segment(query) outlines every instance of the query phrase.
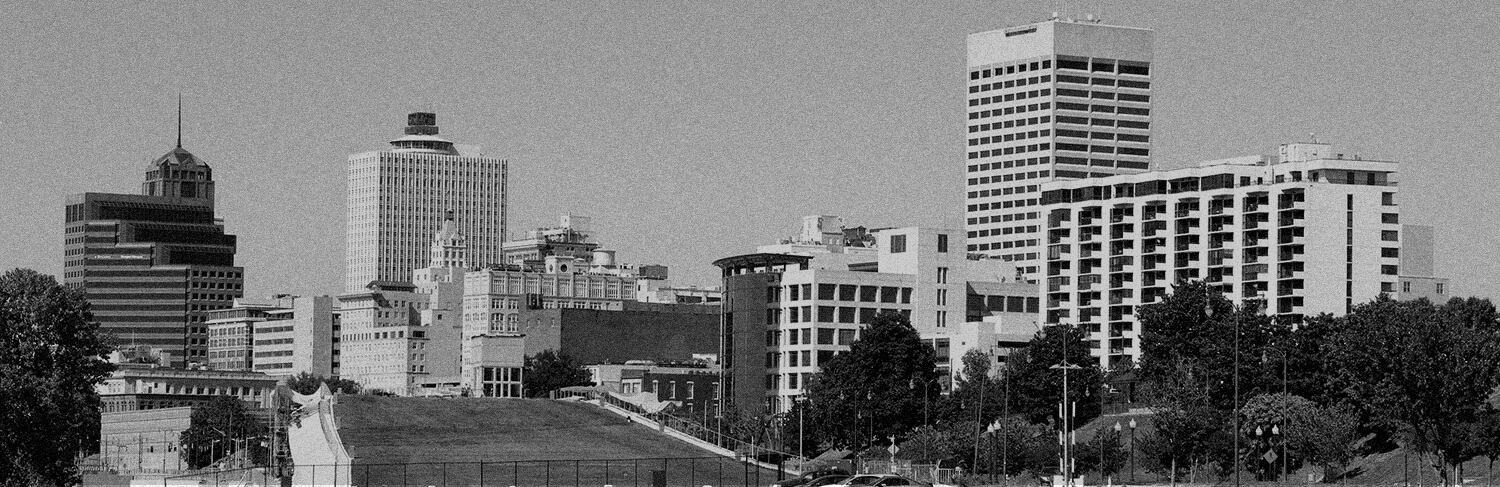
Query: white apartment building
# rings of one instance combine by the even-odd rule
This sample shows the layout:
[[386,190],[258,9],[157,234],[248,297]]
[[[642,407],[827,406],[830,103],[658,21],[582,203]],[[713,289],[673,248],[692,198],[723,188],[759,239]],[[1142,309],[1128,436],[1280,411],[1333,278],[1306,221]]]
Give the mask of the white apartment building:
[[967,250],[1014,262],[1022,273],[1034,277],[1042,267],[1040,184],[1052,181],[1144,172],[1150,168],[1151,100],[1153,30],[1107,25],[1095,20],[1052,19],[1043,22],[968,35],[967,45],[967,109],[965,211]]
[[483,266],[502,263],[502,243],[506,234],[507,160],[481,156],[474,147],[458,145],[439,137],[435,113],[413,113],[408,116],[406,135],[391,141],[390,149],[353,154],[348,159],[346,206],[346,292],[358,292],[374,281],[405,281],[413,269],[423,268],[429,261],[429,239],[442,227],[444,212],[451,211],[460,223],[459,231],[470,238],[469,253],[473,266]]
[[[788,242],[761,247],[757,253],[725,258],[715,262],[724,272],[723,351],[726,390],[736,406],[751,412],[773,413],[787,410],[805,390],[807,380],[827,362],[859,338],[864,327],[880,313],[895,312],[907,315],[915,329],[936,349],[940,372],[948,376],[952,367],[960,367],[962,354],[970,348],[991,349],[987,336],[964,323],[976,322],[1018,299],[1023,311],[1029,302],[1033,312],[1012,316],[1032,322],[1037,306],[1036,283],[1014,280],[1014,266],[996,259],[974,260],[965,252],[962,232],[914,227],[878,230],[865,246],[846,246],[831,227],[834,217],[810,216],[825,223],[805,226],[798,253],[786,253]],[[813,234],[829,235],[829,240],[812,239]]]
[[1293,318],[1325,312],[1339,314],[1382,293],[1395,293],[1402,259],[1400,214],[1396,196],[1398,164],[1337,155],[1327,143],[1282,144],[1278,157],[1252,156],[1204,162],[1193,168],[1048,183],[1042,185],[1042,212],[1046,215],[1043,324],[1073,324],[1085,327],[1102,366],[1140,359],[1140,326],[1134,315],[1135,306],[1158,302],[1176,283],[1202,279],[1240,304],[1258,305],[1271,314]]

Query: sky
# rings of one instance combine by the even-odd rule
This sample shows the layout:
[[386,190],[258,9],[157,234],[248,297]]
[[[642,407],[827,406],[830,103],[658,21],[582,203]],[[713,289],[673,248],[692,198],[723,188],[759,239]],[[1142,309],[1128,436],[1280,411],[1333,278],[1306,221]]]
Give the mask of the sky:
[[1499,180],[1500,2],[1235,2],[1105,1],[838,2],[664,1],[645,2],[21,2],[8,4],[0,22],[0,133],[10,141],[0,159],[0,269],[24,267],[61,274],[63,199],[80,191],[138,193],[148,163],[175,145],[177,95],[184,97],[184,146],[214,167],[220,215],[240,243],[236,262],[246,268],[246,296],[338,294],[343,276],[344,169],[348,154],[380,149],[401,133],[407,111],[435,111],[444,137],[511,161],[510,233],[555,224],[561,214],[592,216],[600,241],[624,262],[666,264],[679,284],[717,285],[715,261],[797,233],[803,214],[841,215],[849,225],[962,227],[967,34],[1044,20],[1053,10],[1074,18],[1094,13],[1107,23],[1155,29],[1153,151],[1155,168],[1172,169],[1223,157],[1274,153],[1278,144],[1316,138],[1368,159],[1399,161],[1402,221],[1436,227],[1436,269],[1456,295],[1497,296],[1500,201],[1491,186]]

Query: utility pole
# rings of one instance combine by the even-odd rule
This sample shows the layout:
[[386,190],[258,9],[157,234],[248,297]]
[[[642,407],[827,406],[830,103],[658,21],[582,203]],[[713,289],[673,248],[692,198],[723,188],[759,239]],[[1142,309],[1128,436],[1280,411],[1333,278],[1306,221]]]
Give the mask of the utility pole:
[[1072,448],[1076,440],[1072,430],[1072,418],[1077,406],[1070,401],[1068,384],[1069,380],[1069,370],[1082,369],[1082,367],[1071,364],[1067,361],[1067,350],[1068,332],[1071,328],[1066,325],[1056,325],[1062,330],[1061,339],[1062,356],[1058,365],[1052,365],[1050,369],[1061,369],[1063,374],[1062,397],[1059,406],[1059,415],[1061,419],[1062,431],[1059,438],[1062,448],[1061,471],[1064,477],[1064,486],[1072,487],[1073,483],[1073,467]]

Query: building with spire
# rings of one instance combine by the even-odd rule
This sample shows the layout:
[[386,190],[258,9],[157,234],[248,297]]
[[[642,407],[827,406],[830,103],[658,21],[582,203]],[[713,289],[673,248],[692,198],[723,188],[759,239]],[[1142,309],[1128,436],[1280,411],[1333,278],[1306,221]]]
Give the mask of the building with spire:
[[413,269],[425,268],[430,262],[430,238],[441,230],[447,212],[453,215],[457,231],[467,237],[469,263],[477,267],[501,263],[502,243],[506,234],[507,160],[480,156],[476,148],[457,144],[440,137],[435,113],[409,113],[405,135],[392,141],[387,149],[351,155],[348,159],[346,204],[346,292],[360,292],[373,282],[405,281]]
[[215,192],[212,168],[203,160],[182,147],[179,104],[179,126],[177,146],[149,163],[140,194],[83,193],[67,196],[65,207],[64,283],[83,289],[93,307],[93,312],[103,331],[113,334],[122,348],[148,349],[165,358],[163,365],[183,366],[207,362],[208,338],[206,320],[208,311],[226,308],[243,294],[244,268],[235,265],[236,236],[226,234],[223,222],[215,216]]
[[372,281],[362,290],[340,295],[340,377],[360,382],[365,387],[403,395],[420,395],[424,390],[458,385],[459,375],[464,276],[469,262],[468,238],[461,233],[452,211],[448,211],[430,240],[427,265],[410,272],[410,281]]

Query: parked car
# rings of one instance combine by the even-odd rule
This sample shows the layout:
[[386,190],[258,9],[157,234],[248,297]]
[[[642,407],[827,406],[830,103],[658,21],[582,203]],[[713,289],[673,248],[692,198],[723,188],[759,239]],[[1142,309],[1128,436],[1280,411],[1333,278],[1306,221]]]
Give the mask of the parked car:
[[851,475],[839,474],[821,476],[798,487],[827,487],[838,483],[850,477]]
[[[770,487],[799,487],[809,483],[822,477],[833,475],[849,475],[849,472],[839,467],[827,466],[822,467],[818,467],[813,470],[807,471],[796,477],[789,479],[780,481],[770,484]],[[829,485],[827,484],[818,484],[821,485]]]
[[863,474],[853,476],[837,485],[848,486],[884,487],[905,486],[932,487],[928,483],[915,480],[899,475],[888,474]]

